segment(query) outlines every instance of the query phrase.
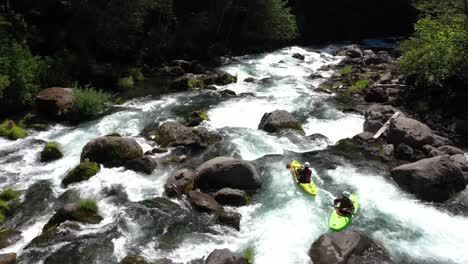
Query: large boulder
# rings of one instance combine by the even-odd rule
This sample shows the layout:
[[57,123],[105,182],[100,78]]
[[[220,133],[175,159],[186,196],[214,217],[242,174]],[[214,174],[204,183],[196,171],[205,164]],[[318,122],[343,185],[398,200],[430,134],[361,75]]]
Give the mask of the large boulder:
[[0,264],[16,264],[17,262],[17,257],[16,253],[7,253],[5,254],[0,254]]
[[23,238],[22,236],[22,232],[17,230],[7,228],[0,231],[0,249],[2,249],[10,246],[14,244]]
[[178,196],[182,194],[186,194],[189,192],[194,190],[195,181],[196,177],[196,173],[189,169],[181,169],[171,174],[167,180],[165,186],[164,185],[165,192],[167,196],[172,197]]
[[127,161],[125,165],[126,168],[134,171],[141,172],[148,174],[150,174],[156,169],[157,165],[157,163],[155,159],[149,156],[142,156],[144,157],[140,157]]
[[337,54],[337,55],[342,56],[346,56],[354,59],[355,58],[360,58],[364,55],[363,54],[361,50],[358,45],[352,44],[354,45],[349,45],[342,48]]
[[126,257],[119,262],[119,264],[150,264],[150,262],[144,257],[137,255],[127,255]]
[[[376,133],[383,125],[390,118],[398,111],[397,109],[391,106],[387,105],[371,105],[365,112],[365,116],[364,131],[372,133]],[[399,115],[402,116],[402,114]]]
[[454,165],[460,168],[461,170],[468,165],[468,161],[466,156],[463,154],[458,154],[450,156],[450,160],[454,163]]
[[450,198],[452,195],[465,189],[466,183],[459,168],[451,161],[448,155],[425,159],[409,164],[402,165],[391,170],[391,174],[394,180],[406,191],[413,193],[419,198],[426,201],[443,202]]
[[242,217],[242,216],[240,213],[236,212],[232,212],[224,211],[224,210],[219,214],[218,219],[219,223],[224,225],[229,226],[239,231],[240,229],[240,224]]
[[139,157],[143,156],[143,151],[141,147],[135,140],[130,138],[114,137],[102,137],[93,140],[87,143],[83,149],[81,155],[81,160],[82,162],[88,159],[89,161],[96,162],[102,164],[106,167],[115,167],[124,166],[126,162]]
[[64,207],[57,211],[47,224],[43,228],[43,232],[53,227],[58,227],[62,223],[66,221],[75,221],[83,223],[94,224],[98,224],[104,219],[96,213],[80,206],[78,203],[72,203],[64,205]]
[[386,91],[381,88],[370,88],[366,93],[365,97],[365,101],[368,102],[372,103],[373,102],[380,103],[384,103],[388,101],[389,99],[388,95],[387,95]]
[[65,177],[62,181],[62,186],[66,187],[70,184],[79,182],[87,180],[98,173],[101,169],[99,164],[95,162],[84,161],[70,171],[69,171]]
[[72,109],[74,102],[74,96],[73,89],[71,88],[51,87],[53,88],[48,88],[41,91],[37,94],[36,98],[38,110],[42,113],[48,116],[55,117],[59,116],[67,109]]
[[278,132],[283,129],[293,129],[303,133],[305,132],[297,120],[288,112],[284,110],[276,110],[272,112],[264,114],[258,127],[258,128],[267,132],[273,133]]
[[248,204],[250,199],[248,195],[245,191],[228,188],[223,188],[215,193],[214,197],[216,201],[223,205],[240,206],[246,205]]
[[209,146],[222,140],[221,136],[217,133],[208,131],[207,129],[202,127],[195,129],[190,128],[178,123],[174,122],[164,122],[159,128],[158,133],[155,138],[155,141],[159,144],[164,147],[171,146],[182,146],[197,150],[199,149],[203,149]]
[[206,259],[204,263],[207,264],[246,264],[248,263],[244,258],[236,256],[228,249],[226,248],[224,249],[217,249],[215,250],[211,253],[209,255]]
[[194,207],[196,209],[201,212],[214,213],[220,214],[223,210],[223,206],[219,204],[216,200],[210,196],[206,194],[200,192],[194,191],[190,191],[188,194],[191,203]]
[[389,257],[381,246],[368,237],[355,231],[341,231],[343,232],[330,233],[323,235],[316,241],[312,245],[309,251],[309,254],[314,264],[328,264],[332,263],[341,264],[373,263],[386,264],[392,263]]
[[389,142],[395,145],[399,145],[400,143],[404,143],[414,148],[418,149],[425,145],[430,145],[434,142],[434,138],[432,130],[426,125],[414,119],[409,118],[405,117],[399,117],[392,120],[390,123],[387,136]]
[[218,157],[201,164],[196,170],[197,174],[196,183],[197,187],[206,190],[212,189],[217,190],[224,188],[231,188],[245,190],[255,190],[261,187],[261,180],[257,171],[253,164],[247,161],[235,159],[230,157]]
[[463,152],[461,149],[451,146],[441,146],[437,148],[437,150],[445,154],[450,155],[464,154],[464,150]]

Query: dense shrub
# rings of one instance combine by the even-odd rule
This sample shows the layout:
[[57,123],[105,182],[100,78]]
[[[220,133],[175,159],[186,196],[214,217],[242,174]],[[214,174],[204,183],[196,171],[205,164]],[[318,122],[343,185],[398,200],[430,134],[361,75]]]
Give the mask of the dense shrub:
[[406,75],[415,77],[418,86],[442,86],[449,80],[456,78],[460,78],[464,80],[468,80],[468,31],[463,17],[459,16],[455,16],[447,21],[440,20],[429,17],[419,20],[415,26],[415,33],[413,37],[401,43],[400,48],[403,55],[399,63],[399,69]]
[[96,90],[90,87],[85,87],[81,88],[77,87],[74,90],[75,101],[74,102],[74,110],[76,114],[76,119],[81,120],[92,117],[104,111],[107,103],[111,101],[112,95],[108,93],[101,91]]
[[84,199],[79,202],[79,208],[82,210],[84,210],[94,214],[97,214],[98,212],[98,206],[96,202],[96,200],[92,199]]

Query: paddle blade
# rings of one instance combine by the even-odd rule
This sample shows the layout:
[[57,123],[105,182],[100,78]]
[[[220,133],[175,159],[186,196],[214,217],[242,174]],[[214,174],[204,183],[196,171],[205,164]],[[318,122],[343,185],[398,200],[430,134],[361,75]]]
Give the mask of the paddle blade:
[[286,168],[289,169],[291,168],[291,165],[290,164],[286,164]]

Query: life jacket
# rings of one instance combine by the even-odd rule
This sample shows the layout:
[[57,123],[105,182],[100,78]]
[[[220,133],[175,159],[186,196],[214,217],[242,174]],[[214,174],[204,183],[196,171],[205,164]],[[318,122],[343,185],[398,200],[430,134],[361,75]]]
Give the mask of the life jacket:
[[300,183],[310,183],[311,181],[311,170],[309,168],[305,167],[299,171],[299,179],[298,179]]
[[338,209],[341,213],[341,209],[345,208],[349,208],[353,210],[354,212],[354,205],[352,201],[348,198],[344,197],[341,197],[334,200],[334,203],[336,206],[339,202],[339,207]]

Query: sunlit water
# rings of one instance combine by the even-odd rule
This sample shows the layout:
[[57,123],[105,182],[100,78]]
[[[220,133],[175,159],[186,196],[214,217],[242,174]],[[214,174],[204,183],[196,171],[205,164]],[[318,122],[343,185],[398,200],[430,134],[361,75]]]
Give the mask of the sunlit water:
[[[78,164],[82,148],[89,140],[115,132],[136,139],[146,152],[155,145],[138,135],[149,124],[180,119],[180,109],[198,105],[208,107],[209,120],[202,125],[223,133],[225,146],[229,146],[230,152],[248,160],[254,160],[269,154],[282,154],[286,151],[304,152],[323,148],[327,145],[305,141],[298,144],[285,137],[277,137],[256,129],[264,113],[282,109],[293,113],[302,123],[307,135],[318,133],[325,135],[334,143],[343,138],[350,137],[362,131],[363,117],[355,114],[344,114],[325,101],[328,96],[314,91],[322,80],[312,80],[307,77],[325,64],[337,64],[341,58],[326,53],[334,47],[323,48],[321,54],[311,49],[292,47],[268,54],[239,58],[239,62],[226,65],[221,69],[238,76],[238,82],[218,89],[230,89],[238,93],[254,93],[256,96],[236,97],[225,100],[209,98],[206,94],[196,92],[167,95],[157,99],[141,98],[126,103],[123,110],[76,127],[56,125],[46,132],[31,132],[30,138],[13,142],[0,139],[1,152],[9,154],[0,158],[1,187],[12,187],[24,190],[39,180],[49,180],[53,183],[55,195],[59,197],[65,190],[59,184],[68,170]],[[155,241],[140,245],[140,254],[152,260],[166,257],[176,261],[185,262],[205,256],[215,249],[225,247],[240,253],[249,247],[255,251],[255,263],[311,263],[307,253],[312,242],[328,231],[327,222],[331,209],[328,205],[341,188],[351,189],[359,195],[362,206],[358,217],[351,228],[364,232],[384,244],[396,262],[459,263],[468,263],[468,255],[462,250],[468,243],[468,218],[453,217],[417,200],[412,196],[404,193],[383,175],[369,175],[351,167],[340,167],[323,175],[313,174],[320,191],[315,199],[305,195],[296,188],[285,165],[290,159],[265,165],[262,190],[254,199],[254,204],[236,209],[243,214],[240,232],[219,226],[219,234],[194,234],[186,238],[177,249],[168,251],[156,250]],[[79,190],[82,197],[97,198],[104,221],[98,225],[82,225],[82,232],[97,232],[99,228],[115,220],[121,209],[101,198],[101,189],[121,184],[132,202],[163,195],[163,186],[170,171],[156,170],[150,177],[120,168],[103,168],[99,174],[84,182],[70,185]],[[0,251],[21,253],[23,249],[40,231],[52,214],[33,219],[19,229],[23,232],[24,239],[16,244]],[[32,141],[31,138],[60,142],[64,147],[65,158],[48,164],[38,163],[38,156],[44,144]],[[114,241],[115,256],[120,260],[127,254],[141,231],[137,225],[129,223],[128,231]],[[247,76],[266,80],[256,83],[242,82]],[[304,61],[295,60],[291,55],[298,52],[306,56]],[[323,77],[328,77],[333,73],[324,72]]]

